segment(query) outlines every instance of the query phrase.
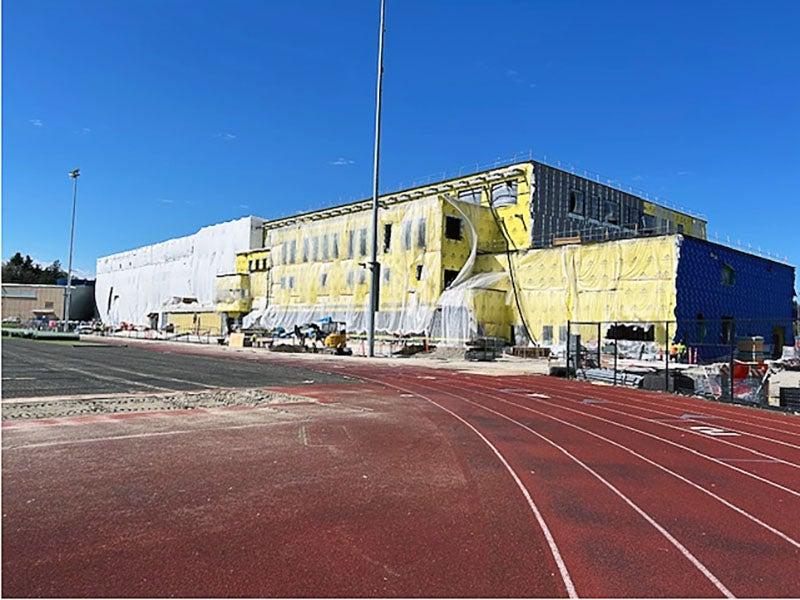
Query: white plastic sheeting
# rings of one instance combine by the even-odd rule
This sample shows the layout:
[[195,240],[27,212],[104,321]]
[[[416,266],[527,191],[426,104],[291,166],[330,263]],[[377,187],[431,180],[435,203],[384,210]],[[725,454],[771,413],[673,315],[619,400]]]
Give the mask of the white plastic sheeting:
[[162,313],[175,297],[196,299],[198,310],[214,310],[215,277],[220,274],[231,272],[238,252],[262,246],[262,219],[252,216],[203,228],[191,235],[103,257],[97,259],[95,295],[99,316],[104,323],[114,325],[124,322],[139,325],[149,325],[148,314]]

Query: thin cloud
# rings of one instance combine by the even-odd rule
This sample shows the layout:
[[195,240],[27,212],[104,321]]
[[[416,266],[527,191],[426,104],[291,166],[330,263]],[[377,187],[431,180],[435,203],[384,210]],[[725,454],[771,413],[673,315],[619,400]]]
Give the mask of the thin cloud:
[[354,164],[355,161],[342,157],[340,157],[335,160],[329,163],[332,165],[337,166],[345,166]]
[[29,122],[35,127],[42,127],[44,126],[44,122],[40,119],[30,119]]
[[692,171],[687,170],[677,171],[677,176],[684,176],[691,175],[692,173]]
[[237,138],[237,135],[229,132],[225,132],[227,133],[219,133],[214,137],[227,141],[231,141]]
[[642,175],[636,175],[632,177],[633,182],[634,181],[642,181],[646,178]]
[[91,128],[85,127],[83,127],[80,132],[82,135],[86,135],[92,132]]
[[240,204],[239,207],[243,209],[248,209],[250,208],[248,204]]
[[171,199],[165,198],[160,198],[157,200],[161,203],[166,204],[172,204],[175,202]]

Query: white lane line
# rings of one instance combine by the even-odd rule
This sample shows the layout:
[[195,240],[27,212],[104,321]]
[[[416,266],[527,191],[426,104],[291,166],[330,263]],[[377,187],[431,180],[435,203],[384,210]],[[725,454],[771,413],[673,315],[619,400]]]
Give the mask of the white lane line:
[[[754,414],[757,410],[751,410],[747,417],[751,420],[745,421],[732,416],[740,417],[742,413],[734,413],[723,409],[722,405],[707,406],[707,404],[702,407],[710,412],[712,418],[717,418],[751,426],[783,433],[792,436],[800,436],[800,430],[789,431],[752,422],[754,420],[775,424],[790,426],[796,425],[800,426],[800,422],[782,422],[776,419],[770,419]],[[697,404],[687,405],[692,404],[690,400],[676,397],[669,397],[659,398],[658,402],[652,402],[632,394],[630,390],[618,388],[618,396],[639,405],[662,407],[678,410],[697,409]]]
[[647,513],[620,491],[610,482],[560,445],[522,423],[502,413],[460,396],[441,389],[436,390],[442,392],[494,414],[515,424],[543,440],[557,449],[592,475],[622,500],[660,533],[727,598],[736,598],[713,573],[682,544]]
[[[750,513],[711,491],[649,458],[622,444],[597,433],[554,416],[491,394],[479,392],[483,395],[558,422],[585,433],[612,445],[669,474],[718,501],[724,505],[786,541],[800,550],[800,542],[762,521]],[[758,462],[774,462],[761,459],[738,459],[743,461]],[[738,460],[736,459],[722,459],[726,460]]]
[[265,427],[272,427],[291,424],[311,422],[311,419],[300,421],[286,421],[275,423],[261,423],[214,427],[208,427],[180,430],[175,430],[163,432],[153,432],[113,436],[86,438],[74,440],[64,440],[48,442],[44,442],[3,447],[3,452],[25,449],[60,446],[90,444],[93,443],[168,436],[189,434],[199,432],[210,432]]
[[574,584],[553,536],[543,517],[529,492],[508,462],[500,452],[480,431],[462,417],[428,397],[417,392],[375,379],[359,376],[359,378],[377,383],[383,386],[393,388],[399,391],[412,394],[429,402],[458,420],[476,434],[492,451],[497,457],[511,476],[526,500],[528,505],[545,537],[552,555],[554,559],[567,592],[570,598],[578,598]]
[[[627,429],[685,450],[711,461],[721,463],[718,459],[654,434],[607,419],[601,417],[594,414],[569,408],[562,404],[554,404],[545,402],[548,406],[552,406],[605,422],[615,426]],[[748,447],[739,445],[719,438],[710,438],[720,443],[732,446],[764,458],[768,458],[795,468],[800,468],[800,465],[758,451]],[[655,421],[642,417],[638,417],[629,413],[613,409],[606,406],[597,406],[598,409],[608,411],[632,418],[654,423],[675,429],[685,433],[695,433],[695,435],[703,435],[698,433],[689,431],[683,428],[670,425],[659,421]],[[800,497],[800,493],[774,482],[761,477],[757,475],[730,465],[723,465],[732,469],[796,496]],[[580,399],[580,395],[566,390],[553,391],[563,396],[570,396]],[[494,390],[490,387],[474,384],[478,389]],[[572,401],[576,405],[580,405],[578,401]]]

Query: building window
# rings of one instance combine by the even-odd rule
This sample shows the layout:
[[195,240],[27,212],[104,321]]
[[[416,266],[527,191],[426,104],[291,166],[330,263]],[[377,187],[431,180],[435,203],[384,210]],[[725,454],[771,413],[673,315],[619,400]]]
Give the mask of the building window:
[[390,280],[390,268],[386,268],[382,269],[382,273],[383,281],[387,284]]
[[641,226],[643,231],[648,232],[654,232],[656,228],[656,218],[654,215],[644,214],[641,217]]
[[359,250],[360,256],[367,256],[367,228],[363,228],[359,230]]
[[445,216],[445,238],[453,240],[462,240],[462,222],[460,218],[449,216]]
[[552,344],[553,340],[553,325],[544,325],[542,329],[542,340],[544,344]]
[[416,280],[419,281],[421,280],[423,272],[423,265],[417,265],[416,268]]
[[249,260],[248,263],[248,270],[250,271],[254,271],[255,269],[255,261],[253,260]]
[[51,309],[54,307],[54,303],[51,301],[46,301],[44,306],[46,310],[47,309]]
[[731,343],[733,334],[733,321],[732,317],[726,316],[728,317],[722,317],[722,323],[721,340],[723,344],[727,344]]
[[697,337],[696,342],[701,343],[705,342],[707,334],[707,328],[703,313],[698,313],[696,319],[696,335]]
[[338,233],[334,233],[333,235],[332,242],[333,242],[332,247],[332,254],[334,259],[338,259],[339,257],[339,244],[338,246],[339,237]]
[[417,247],[422,249],[426,248],[426,222],[424,218],[423,218],[418,221],[417,228]]
[[677,226],[677,231],[679,234],[683,234],[685,230],[685,228],[683,224],[682,223],[678,223]]
[[599,196],[593,195],[590,200],[589,211],[588,217],[597,221],[600,221],[602,214],[603,200]]
[[722,285],[729,286],[733,286],[735,283],[735,272],[733,268],[729,265],[723,263],[721,270],[721,281]]
[[412,223],[409,221],[403,223],[403,246],[405,250],[411,250],[412,244],[411,231]]
[[493,185],[491,189],[491,206],[496,207],[515,205],[517,202],[517,184],[515,180],[511,182],[505,182]]
[[315,235],[312,239],[312,261],[315,262],[319,260],[319,237]]
[[328,261],[330,256],[329,253],[329,235],[325,233],[322,237],[322,260]]
[[363,268],[359,272],[358,284],[365,284],[366,282],[366,272]]
[[285,240],[282,244],[281,257],[281,263],[283,264],[287,264],[287,258],[288,244]]
[[353,270],[348,270],[346,278],[346,283],[349,288],[352,288],[354,284],[354,274]]
[[469,190],[461,191],[458,195],[458,200],[472,204],[477,205],[481,204],[481,189],[471,189]]
[[353,260],[354,256],[355,232],[352,230],[348,232],[348,258]]
[[282,289],[286,289],[286,279],[285,277],[281,277],[280,280],[280,288]]
[[297,257],[297,244],[296,240],[291,240],[289,248],[289,259],[290,263],[295,264]]
[[384,223],[383,230],[383,252],[388,253],[391,248],[392,223]]
[[290,276],[288,279],[288,285],[289,289],[294,289],[295,285],[295,280],[294,276]]
[[604,209],[603,220],[608,223],[613,224],[619,224],[619,203],[614,200],[606,200],[604,203]]
[[569,195],[569,202],[568,207],[569,209],[569,213],[574,215],[583,216],[585,208],[584,205],[584,199],[583,192],[578,190],[570,190]]
[[567,343],[568,326],[564,325],[560,325],[562,326],[559,326],[559,342],[562,343]]
[[448,289],[458,276],[459,271],[446,269],[444,271],[444,289]]
[[324,288],[326,287],[327,279],[327,273],[322,272],[320,275],[320,288]]
[[309,239],[304,237],[303,241],[302,260],[304,263],[309,261]]

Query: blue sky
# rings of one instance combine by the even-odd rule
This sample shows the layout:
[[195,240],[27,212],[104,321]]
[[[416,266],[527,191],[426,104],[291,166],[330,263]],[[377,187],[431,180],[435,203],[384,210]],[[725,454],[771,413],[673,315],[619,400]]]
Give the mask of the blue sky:
[[[92,273],[98,256],[192,232],[201,226],[250,214],[270,217],[370,195],[378,1],[80,1],[7,0],[3,5],[3,258],[18,250],[41,259],[66,261],[70,199],[69,169],[81,167],[76,267]],[[800,44],[796,31],[800,2],[773,2],[757,7],[750,2],[506,2],[389,0],[385,58],[382,187],[390,189],[434,173],[446,173],[528,151],[635,186],[708,217],[711,231],[800,262]]]

